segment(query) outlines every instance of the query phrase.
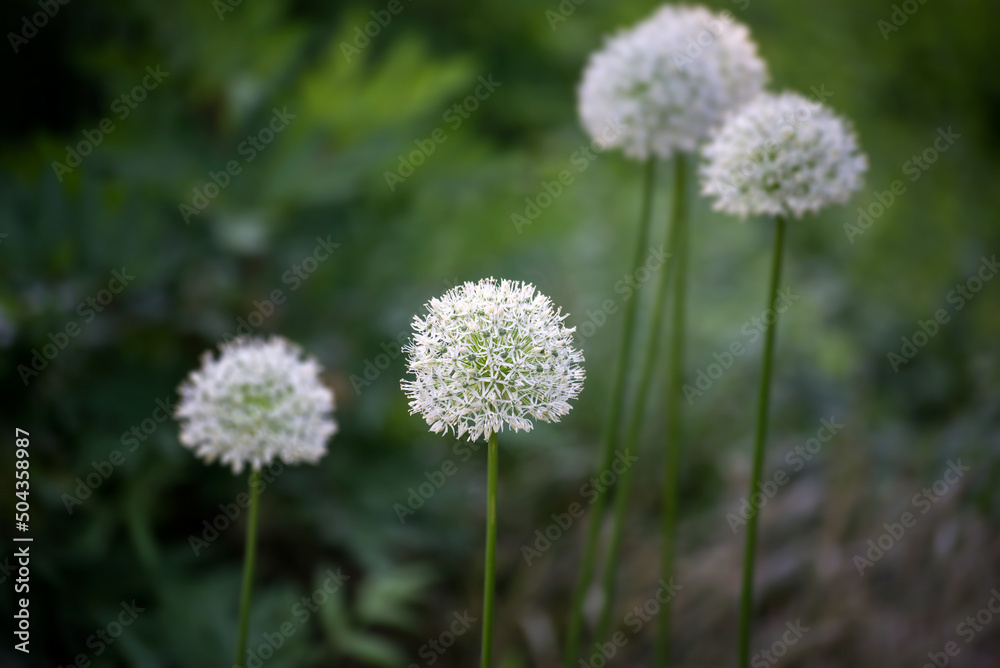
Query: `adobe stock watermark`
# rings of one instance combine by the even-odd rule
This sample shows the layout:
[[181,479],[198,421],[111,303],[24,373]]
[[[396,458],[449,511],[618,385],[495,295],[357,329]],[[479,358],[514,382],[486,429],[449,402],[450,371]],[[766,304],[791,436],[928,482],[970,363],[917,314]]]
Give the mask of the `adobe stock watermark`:
[[382,372],[388,368],[392,362],[400,357],[402,353],[402,349],[409,337],[409,331],[403,330],[395,339],[381,342],[379,346],[382,351],[373,357],[364,359],[362,375],[351,373],[349,380],[356,394],[360,396],[362,389],[367,388],[381,376]]
[[893,4],[888,20],[884,19],[880,19],[876,22],[876,26],[882,35],[884,41],[887,41],[892,33],[897,31],[908,22],[909,18],[915,14],[928,0],[905,0],[900,4]]
[[213,0],[212,5],[221,23],[225,20],[225,15],[236,10],[236,8],[242,4],[243,0]]
[[576,501],[569,505],[564,513],[555,513],[551,515],[552,522],[543,529],[536,529],[534,534],[535,540],[530,544],[522,544],[520,551],[529,567],[546,552],[581,518],[585,515],[587,508],[617,483],[620,477],[639,460],[637,456],[618,451],[611,465],[600,473],[583,484],[579,490],[580,496],[587,500],[586,505]]
[[[402,355],[402,350],[413,330],[408,326],[393,339],[381,342],[379,346],[381,352],[364,360],[361,375],[353,373],[349,376],[349,380],[357,396],[361,394],[362,390],[372,385],[392,363]],[[442,281],[447,291],[458,285],[457,277]]]
[[[83,130],[83,139],[73,146],[65,145],[66,153],[64,162],[52,161],[51,166],[60,184],[65,174],[71,173],[74,169],[82,164],[84,158],[90,155],[97,146],[117,128],[111,116],[107,116],[97,123],[96,128]],[[124,121],[138,105],[146,99],[149,92],[155,90],[164,79],[170,76],[169,72],[161,71],[159,63],[155,68],[148,66],[144,69],[147,73],[138,84],[111,103],[110,108],[118,121]]]
[[[201,535],[189,534],[188,539],[189,545],[197,558],[205,548],[216,541],[239,517],[245,509],[249,508],[251,499],[250,495],[246,492],[240,492],[233,503],[219,504],[220,512],[210,520],[203,520]],[[285,465],[279,458],[269,465],[261,468],[260,475],[255,484],[258,495],[263,493],[273,481],[285,471]]]
[[135,621],[145,609],[137,604],[136,599],[132,599],[131,602],[124,601],[120,603],[121,610],[113,620],[103,627],[96,629],[86,640],[84,645],[93,652],[77,654],[74,658],[73,662],[65,666],[60,664],[56,668],[89,668],[92,664],[91,656],[100,657]]
[[[614,284],[614,293],[620,296],[620,300],[622,304],[632,299],[642,287],[646,285],[655,273],[661,269],[670,255],[664,252],[664,248],[661,244],[658,248],[650,246],[645,262],[631,272],[626,274]],[[620,309],[619,297],[605,299],[597,310],[586,310],[586,321],[576,328],[581,342],[592,337],[602,327],[608,322],[609,316],[617,313]]]
[[[910,336],[901,336],[901,346],[898,351],[892,350],[887,353],[887,359],[894,372],[898,373],[899,369],[914,359],[919,352],[952,318],[948,308],[938,308],[929,320],[917,320],[917,327]],[[946,303],[953,306],[953,312],[959,312],[983,289],[986,283],[996,276],[1000,266],[994,254],[991,258],[982,257],[977,272],[963,283],[956,284],[946,295]]]
[[[915,526],[919,517],[910,511],[904,511],[896,521],[882,524],[885,531],[876,538],[867,540],[868,550],[863,554],[854,555],[853,562],[862,578],[866,570],[872,567],[903,539],[907,531]],[[948,461],[948,467],[940,478],[929,486],[925,487],[911,498],[911,505],[924,515],[952,489],[971,468],[962,464],[960,458],[955,461]]]
[[[316,237],[314,247],[301,260],[291,265],[282,275],[282,284],[289,286],[289,292],[295,292],[318,270],[319,266],[330,258],[335,250],[342,244],[331,241],[332,234],[325,237]],[[227,343],[235,339],[248,337],[277,311],[277,307],[285,303],[289,297],[283,289],[275,288],[261,299],[252,301],[253,308],[245,317],[241,316],[236,319],[235,335],[227,331],[223,333],[222,340]]]
[[[447,141],[449,135],[443,126],[438,126],[424,138],[414,139],[415,149],[405,155],[400,153],[397,157],[398,163],[396,171],[384,170],[384,177],[390,192],[395,192],[397,185],[403,183],[415,173],[437,149],[438,145]],[[442,121],[448,125],[450,131],[457,131],[472,114],[479,109],[481,103],[489,99],[502,82],[493,80],[493,73],[486,76],[478,76],[478,84],[470,95],[456,103],[442,114]]]
[[807,122],[820,107],[814,105],[823,103],[835,93],[826,90],[825,84],[810,87],[811,97],[808,103],[802,103],[792,112],[786,114],[764,142],[737,166],[732,168],[727,177],[718,176],[710,182],[721,190],[734,191],[741,187],[764,165],[770,162],[771,156],[775,154],[780,143],[793,133],[798,126]]
[[776,664],[781,658],[785,656],[790,648],[798,643],[810,629],[802,624],[801,619],[797,619],[794,623],[790,621],[786,622],[785,629],[782,635],[767,648],[759,651],[751,659],[750,665],[754,668],[767,668]]
[[20,378],[25,386],[47,368],[50,362],[66,349],[72,339],[76,338],[98,315],[136,278],[123,266],[120,271],[116,269],[111,272],[112,277],[103,288],[93,295],[89,296],[78,304],[76,312],[82,321],[70,320],[60,329],[47,335],[49,343],[43,344],[40,350],[33,347],[30,365],[20,364],[17,368]]
[[[752,494],[749,499],[745,497],[741,498],[738,513],[730,512],[726,514],[727,523],[734,534],[762,509],[791,479],[789,471],[784,468],[778,468],[769,479],[757,482],[758,491]],[[835,417],[821,419],[821,425],[814,436],[806,440],[804,444],[797,445],[784,456],[785,465],[794,473],[801,471],[821,450],[823,445],[831,441],[844,426],[836,421]]]
[[478,620],[466,610],[462,613],[453,612],[451,622],[448,628],[433,638],[428,639],[418,650],[418,656],[425,661],[421,664],[411,662],[407,668],[421,668],[434,665],[457,641],[461,637],[471,629]]
[[620,135],[623,129],[619,120],[615,119],[602,130],[599,137],[592,140],[587,144],[582,144],[570,155],[569,162],[571,168],[561,170],[552,181],[542,179],[539,191],[533,196],[524,197],[525,205],[523,211],[511,213],[510,220],[519,234],[523,232],[523,228],[532,225],[540,216],[543,211],[549,208],[564,191],[575,182],[577,174],[581,174],[587,170],[592,162]]
[[567,20],[573,15],[578,7],[586,2],[586,0],[561,0],[555,10],[547,9],[544,14],[551,30],[555,31],[559,25]]
[[[354,38],[351,44],[340,42],[340,51],[349,63],[372,43],[372,40],[382,34],[382,28],[388,28],[394,17],[403,12],[406,7],[401,0],[389,0],[384,9],[371,10],[372,20],[365,24],[363,29],[359,26],[354,26]],[[408,4],[414,0],[406,0]]]
[[243,157],[242,161],[235,159],[228,160],[222,170],[209,172],[208,176],[209,180],[198,186],[192,188],[193,195],[190,203],[182,202],[178,205],[179,212],[186,224],[190,224],[192,216],[199,216],[220,193],[229,186],[233,178],[242,173],[243,167],[254,161],[262,151],[274,141],[275,137],[287,128],[291,120],[295,119],[298,115],[288,112],[286,106],[279,111],[275,106],[272,110],[272,116],[266,125],[255,133],[246,137],[237,147],[237,154]]
[[[1000,614],[1000,591],[994,588],[989,592],[991,596],[983,606],[973,614],[968,616],[955,627],[955,632],[963,641],[966,646],[970,643],[991,624],[995,617]],[[928,660],[921,668],[944,668],[951,664],[951,659],[958,656],[963,648],[955,641],[948,641],[940,652],[927,652]]]
[[[393,505],[393,509],[400,523],[403,524],[430,500],[458,470],[456,462],[449,458],[444,460],[436,469],[424,472],[422,481],[414,486],[407,488],[407,496],[404,503],[397,502]],[[478,452],[481,443],[477,442],[456,442],[452,447],[452,453],[457,459],[459,464],[464,464],[470,460],[474,452]]]
[[784,313],[791,305],[800,300],[801,296],[793,293],[790,287],[780,289],[771,307],[741,324],[740,331],[747,341],[733,341],[727,348],[720,352],[713,353],[714,362],[709,363],[706,367],[696,369],[694,385],[684,383],[682,390],[689,405],[693,404],[696,397],[701,397],[734,365],[735,359],[745,354],[746,346],[756,343],[776,321],[779,314]]
[[[268,660],[309,621],[312,615],[320,611],[321,606],[325,605],[331,596],[337,593],[351,577],[338,568],[335,573],[331,568],[325,571],[325,580],[309,595],[303,597],[290,608],[291,619],[282,623],[275,631],[261,633],[261,643],[255,647],[251,645],[247,648],[247,654],[242,668],[259,668]],[[241,668],[234,665],[233,668]]]
[[659,587],[655,594],[641,604],[636,606],[624,616],[623,623],[629,628],[630,634],[619,630],[612,634],[608,642],[594,642],[594,650],[588,658],[579,660],[579,666],[583,668],[605,668],[630,641],[634,637],[655,617],[659,614],[663,606],[667,605],[679,592],[683,587],[676,583],[671,578],[666,582],[661,578],[658,583]]
[[70,0],[38,0],[37,5],[41,11],[34,12],[30,17],[25,14],[22,19],[19,32],[8,32],[7,37],[15,55],[19,52],[20,48],[37,35],[39,30],[45,27],[58,13],[63,5],[68,4]]
[[681,71],[686,71],[692,62],[702,56],[708,48],[712,46],[728,27],[733,24],[734,18],[730,10],[724,10],[711,20],[703,23],[701,29],[694,35],[688,36],[684,51],[671,53],[671,58],[675,66]]
[[[843,228],[849,242],[853,244],[856,237],[860,236],[873,226],[900,197],[907,192],[907,187],[902,179],[894,179],[886,191],[873,191],[874,200],[866,206],[858,206],[856,224],[845,222]],[[951,125],[946,128],[938,128],[937,135],[931,145],[914,155],[902,165],[901,169],[904,175],[908,176],[911,183],[917,182],[921,177],[938,159],[940,155],[948,151],[961,136],[953,131]]]
[[141,443],[146,441],[161,425],[172,417],[176,404],[168,397],[154,401],[156,405],[151,415],[121,434],[120,442],[124,449],[113,449],[106,459],[91,462],[92,472],[76,478],[73,494],[65,493],[60,497],[68,514],[72,515],[76,507],[81,505],[121,466],[125,463],[127,453],[135,452]]

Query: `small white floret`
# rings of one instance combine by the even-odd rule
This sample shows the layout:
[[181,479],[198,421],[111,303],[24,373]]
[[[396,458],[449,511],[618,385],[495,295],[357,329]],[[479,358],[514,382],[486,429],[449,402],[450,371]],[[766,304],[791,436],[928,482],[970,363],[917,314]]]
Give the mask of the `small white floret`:
[[549,298],[536,292],[533,285],[514,281],[489,279],[456,287],[426,304],[427,315],[413,319],[414,335],[404,348],[411,378],[400,383],[410,402],[411,413],[421,413],[433,433],[451,432],[472,441],[507,429],[529,431],[533,426],[532,419],[553,422],[570,410],[569,400],[575,398],[583,387],[583,354],[573,346],[573,329],[562,325],[566,316],[554,308]]
[[288,464],[303,462],[315,463],[325,454],[327,441],[338,429],[333,417],[333,392],[320,381],[320,367],[314,360],[302,358],[298,347],[279,337],[270,340],[242,339],[222,346],[218,359],[209,351],[203,355],[201,368],[192,372],[179,389],[181,400],[174,414],[180,423],[180,442],[208,462],[218,461],[232,467],[234,473],[240,473],[246,464],[257,471],[277,458]]

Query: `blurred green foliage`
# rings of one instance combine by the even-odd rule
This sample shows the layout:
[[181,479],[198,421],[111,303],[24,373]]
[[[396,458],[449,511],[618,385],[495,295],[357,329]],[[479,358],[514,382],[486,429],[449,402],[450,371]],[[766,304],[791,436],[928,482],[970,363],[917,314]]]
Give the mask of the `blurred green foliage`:
[[[321,360],[337,396],[340,430],[320,466],[289,469],[264,494],[251,646],[290,621],[295,629],[266,666],[427,666],[426,644],[447,629],[456,610],[479,616],[484,457],[428,433],[400,393],[398,343],[423,303],[455,283],[493,275],[532,281],[581,324],[608,299],[627,268],[638,206],[639,167],[617,155],[601,155],[520,233],[511,222],[586,142],[575,119],[575,87],[586,58],[608,32],[648,14],[656,3],[589,0],[553,28],[547,16],[559,3],[403,0],[401,11],[356,53],[347,48],[382,4],[259,1],[220,6],[208,0],[106,0],[68,3],[26,43],[5,53],[6,116],[0,162],[0,329],[5,435],[16,426],[31,432],[32,656],[0,648],[4,666],[58,665],[84,653],[98,666],[222,666],[232,658],[244,519],[240,517],[196,555],[190,543],[243,490],[244,481],[192,457],[158,409],[203,352],[247,322],[256,334],[281,333]],[[784,620],[829,589],[876,587],[860,609],[819,606],[831,619],[899,612],[897,634],[915,653],[890,652],[855,629],[843,631],[843,657],[890,666],[924,656],[923,637],[950,630],[953,618],[997,582],[987,554],[962,568],[982,589],[958,589],[939,610],[940,591],[909,591],[905,582],[854,578],[849,556],[950,458],[964,456],[974,464],[951,513],[997,534],[1000,287],[990,283],[896,374],[885,358],[999,247],[1000,80],[992,74],[996,2],[926,3],[886,40],[876,22],[889,19],[893,5],[856,0],[822,3],[709,2],[749,25],[771,69],[773,88],[832,91],[828,104],[854,121],[871,163],[868,185],[852,204],[791,225],[786,277],[799,300],[783,319],[778,348],[772,452],[778,456],[813,433],[820,418],[835,414],[848,428],[803,476],[823,483],[826,515],[837,510],[843,581],[805,576],[793,591],[764,599],[762,616]],[[565,423],[503,439],[498,648],[505,666],[554,665],[580,537],[565,538],[529,570],[519,549],[572,501],[594,466],[620,324],[613,316],[582,344],[589,363],[587,389]],[[704,562],[730,533],[723,517],[743,492],[759,343],[686,411],[682,556]],[[693,380],[762,308],[771,226],[719,217],[695,199],[688,369]],[[653,409],[646,434],[627,549],[626,597],[655,583],[657,491],[663,410]],[[842,228],[899,178],[908,190],[852,244]],[[404,523],[395,509],[448,458],[459,470]],[[732,643],[708,634],[704,610],[682,600],[691,630],[679,651],[694,666],[700,646]],[[933,144],[939,128],[952,128],[961,138],[913,182],[904,165]],[[339,567],[350,578],[304,623],[292,610]],[[441,127],[446,137],[408,178],[390,189],[386,177]],[[110,645],[92,639],[132,599],[147,610]],[[447,111],[473,93],[481,75],[501,84],[456,126]],[[477,624],[436,665],[470,666],[479,648]],[[106,118],[114,127],[68,174],[52,168],[97,131]],[[267,127],[277,109],[295,117],[250,159],[244,143]],[[133,105],[114,104],[141,84],[149,66],[170,73]],[[10,1],[1,11],[5,29],[17,32],[36,4]],[[731,623],[732,591],[726,578],[709,602]],[[919,566],[943,539],[931,535],[905,548]],[[114,468],[81,504],[66,503],[93,473]],[[32,375],[33,353],[64,339],[64,349]],[[797,544],[799,559],[819,563],[822,539]],[[16,498],[3,490],[0,517],[9,536]],[[102,304],[114,270],[136,278]],[[209,186],[233,160],[241,169],[211,198]],[[326,260],[308,263],[322,240],[339,245]],[[629,647],[635,665],[647,665],[648,642]],[[198,203],[199,191],[208,204],[186,222],[180,205]],[[998,648],[996,629],[979,646]]]

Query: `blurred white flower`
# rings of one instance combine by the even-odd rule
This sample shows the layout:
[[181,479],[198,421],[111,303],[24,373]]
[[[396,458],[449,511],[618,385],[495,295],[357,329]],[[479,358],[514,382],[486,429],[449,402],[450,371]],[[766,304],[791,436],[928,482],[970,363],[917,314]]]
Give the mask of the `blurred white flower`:
[[404,379],[400,385],[410,400],[411,414],[420,412],[434,433],[450,431],[471,441],[502,431],[505,425],[515,431],[532,429],[531,418],[554,423],[571,409],[568,401],[576,397],[582,388],[584,374],[582,353],[573,347],[572,328],[564,327],[562,310],[554,310],[550,298],[538,293],[532,284],[490,279],[458,286],[428,303],[426,317],[414,317],[414,336],[404,349],[408,356],[408,369],[415,379]]
[[851,125],[822,104],[793,93],[764,94],[732,114],[702,150],[705,161],[701,167],[702,193],[716,198],[712,208],[745,218],[749,215],[775,215],[801,217],[806,213],[814,213],[830,203],[843,204],[861,187],[867,164]]
[[752,99],[761,92],[767,79],[767,71],[746,26],[734,20],[729,12],[713,13],[703,7],[665,5],[643,22],[608,39],[603,49],[591,55],[579,88],[579,112],[584,129],[605,148],[621,148],[627,156],[638,159],[654,156],[667,159],[676,151],[693,152],[723,120],[727,112]]
[[221,463],[231,465],[234,473],[240,474],[245,464],[257,470],[278,458],[288,464],[303,462],[315,463],[326,453],[326,440],[338,430],[332,416],[334,395],[320,380],[321,367],[312,359],[300,359],[301,349],[279,336],[269,340],[241,339],[222,345],[217,360],[210,351],[203,355],[201,369],[192,372],[179,389],[181,400],[174,414],[180,423],[180,442],[210,463],[219,458]]

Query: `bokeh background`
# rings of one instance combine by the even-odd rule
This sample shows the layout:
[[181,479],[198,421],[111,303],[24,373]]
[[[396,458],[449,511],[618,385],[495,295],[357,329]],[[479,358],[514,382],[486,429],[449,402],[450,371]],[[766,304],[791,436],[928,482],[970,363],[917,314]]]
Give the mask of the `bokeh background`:
[[[24,23],[40,5],[16,0],[3,4],[5,121],[0,127],[0,353],[3,371],[2,615],[12,615],[13,429],[31,433],[31,656],[0,647],[3,666],[67,666],[80,654],[98,666],[231,666],[245,519],[219,520],[246,481],[183,450],[162,410],[202,353],[239,328],[295,339],[322,362],[337,397],[340,430],[321,465],[284,470],[264,491],[251,647],[290,622],[294,631],[264,666],[470,666],[479,654],[478,621],[441,655],[430,648],[465,610],[480,617],[486,459],[412,418],[398,384],[405,364],[395,351],[423,303],[457,283],[492,276],[531,281],[569,312],[569,325],[591,322],[630,271],[642,167],[610,152],[573,163],[586,140],[575,117],[575,88],[587,55],[613,30],[645,17],[657,3],[405,0],[366,45],[357,37],[388,3],[74,0],[33,33]],[[854,121],[871,166],[865,189],[848,205],[790,225],[784,283],[799,298],[781,318],[766,477],[782,469],[792,478],[763,508],[754,647],[768,648],[797,620],[810,629],[779,660],[785,666],[918,666],[953,640],[960,651],[950,666],[1000,666],[1000,620],[968,635],[958,625],[987,606],[1000,582],[999,286],[988,280],[960,311],[948,297],[999,250],[1000,79],[995,75],[996,2],[798,2],[707,2],[750,26],[777,89],[830,92],[825,102]],[[687,374],[690,383],[736,340],[748,350],[685,410],[675,658],[680,666],[733,666],[742,533],[726,522],[746,492],[760,347],[743,329],[762,309],[773,227],[768,220],[738,221],[717,214],[694,192]],[[557,665],[585,522],[580,520],[529,565],[521,550],[575,501],[595,466],[622,318],[620,310],[578,339],[587,357],[588,384],[565,421],[502,439],[497,657],[504,668]],[[614,619],[630,640],[609,665],[650,666],[654,625],[627,626],[625,614],[657,591],[659,481],[663,442],[663,373],[659,373],[640,450]],[[952,317],[907,363],[894,370],[887,357],[942,307]],[[918,522],[861,575],[855,561],[907,510]],[[565,168],[576,178],[526,227],[511,222]],[[798,472],[784,458],[817,433],[824,418],[844,425]],[[907,188],[859,237],[844,232],[898,178]],[[439,128],[445,138],[403,182],[387,183],[386,175]],[[397,510],[450,459],[457,469],[411,516]],[[340,568],[349,580],[307,616],[294,606]],[[242,170],[195,214],[182,211],[231,160]],[[958,460],[970,470],[924,507],[914,500]],[[294,116],[260,151],[243,143],[271,122],[275,108]],[[144,610],[109,644],[98,638],[132,601]],[[923,169],[910,162],[949,129],[959,137]],[[479,76],[498,84],[463,117],[453,110],[480,86]],[[669,166],[658,171],[657,231],[668,211]],[[34,350],[64,344],[36,375],[30,372]],[[71,169],[67,152],[90,137],[102,140]],[[116,271],[134,276],[118,294],[107,291]],[[148,67],[168,74],[140,91]],[[211,522],[229,526],[200,548]]]

